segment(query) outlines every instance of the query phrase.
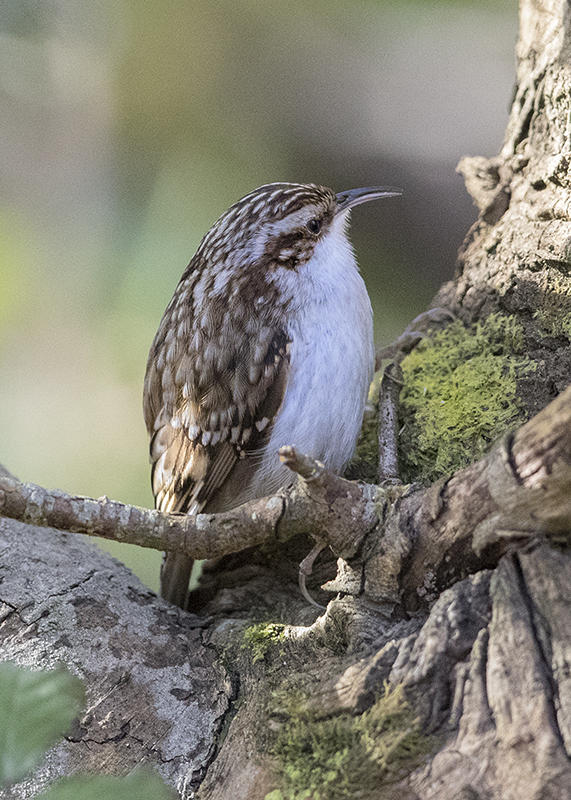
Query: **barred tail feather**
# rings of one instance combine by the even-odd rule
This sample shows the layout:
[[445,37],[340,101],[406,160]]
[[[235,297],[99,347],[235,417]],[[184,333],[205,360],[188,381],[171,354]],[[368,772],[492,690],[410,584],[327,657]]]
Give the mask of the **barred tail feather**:
[[188,596],[188,590],[190,577],[193,564],[193,559],[183,554],[175,553],[165,553],[161,567],[160,582],[160,589],[161,595],[165,600],[182,608],[186,608]]

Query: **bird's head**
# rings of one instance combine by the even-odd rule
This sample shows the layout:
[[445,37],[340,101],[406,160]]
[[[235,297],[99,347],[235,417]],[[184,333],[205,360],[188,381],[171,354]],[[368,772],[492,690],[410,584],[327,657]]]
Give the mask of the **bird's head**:
[[345,237],[346,224],[350,210],[357,205],[376,199],[400,195],[402,190],[391,187],[366,187],[335,193],[332,189],[314,184],[273,183],[262,186],[248,194],[228,209],[218,220],[204,238],[199,249],[206,257],[215,256],[217,261],[225,263],[239,255],[240,263],[245,267],[254,264],[261,270],[285,269],[298,270],[309,261],[319,244],[332,237]]
[[366,187],[335,193],[332,189],[314,184],[274,183],[259,187],[234,204],[217,220],[204,237],[182,278],[172,303],[183,305],[187,296],[204,315],[204,300],[210,298],[213,311],[205,316],[205,324],[215,325],[225,312],[244,317],[256,310],[256,316],[274,319],[331,290],[347,277],[347,269],[357,270],[354,256],[347,234],[347,221],[351,208],[371,200],[400,195],[401,189],[389,187]]

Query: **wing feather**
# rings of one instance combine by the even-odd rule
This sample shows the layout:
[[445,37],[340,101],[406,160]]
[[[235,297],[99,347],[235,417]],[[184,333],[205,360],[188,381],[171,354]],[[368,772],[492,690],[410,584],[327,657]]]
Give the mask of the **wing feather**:
[[145,382],[144,402],[146,423],[151,437],[152,484],[156,507],[162,511],[196,513],[211,507],[222,510],[232,506],[231,476],[235,473],[239,481],[239,494],[243,495],[259,457],[259,453],[270,434],[273,421],[282,403],[289,370],[289,348],[286,333],[259,324],[250,337],[240,330],[223,354],[202,337],[192,336],[181,342],[169,341],[162,324],[150,353]]

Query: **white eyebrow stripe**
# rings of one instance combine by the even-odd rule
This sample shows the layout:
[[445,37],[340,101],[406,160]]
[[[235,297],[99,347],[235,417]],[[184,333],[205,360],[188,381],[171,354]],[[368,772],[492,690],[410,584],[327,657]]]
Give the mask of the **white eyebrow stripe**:
[[273,234],[278,234],[292,231],[304,225],[310,219],[320,213],[321,209],[315,204],[305,206],[293,212],[278,220],[269,221],[268,226],[269,232]]

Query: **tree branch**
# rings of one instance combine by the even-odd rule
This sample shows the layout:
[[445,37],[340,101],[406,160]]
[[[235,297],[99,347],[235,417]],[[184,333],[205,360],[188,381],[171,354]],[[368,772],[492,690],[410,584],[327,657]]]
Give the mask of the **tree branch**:
[[342,537],[341,528],[353,510],[360,519],[367,520],[374,522],[374,514],[368,514],[365,507],[369,501],[363,488],[330,472],[319,462],[295,451],[293,447],[284,447],[280,452],[281,460],[301,477],[300,483],[282,494],[251,501],[225,513],[189,515],[159,512],[110,500],[105,496],[98,499],[71,495],[59,490],[47,490],[32,483],[22,483],[8,473],[0,475],[0,515],[33,525],[109,539],[154,549],[184,553],[196,559],[215,558],[278,538],[284,540],[297,534],[322,529],[324,516],[323,503],[330,503],[325,517],[336,538]]
[[364,591],[370,598],[410,603],[429,583],[439,590],[468,573],[493,564],[515,541],[521,546],[540,534],[552,537],[568,537],[571,526],[571,387],[480,461],[429,488],[410,491],[411,487],[378,487],[350,482],[328,471],[323,465],[289,447],[280,451],[281,460],[301,477],[295,486],[282,494],[249,502],[231,511],[219,514],[177,515],[126,505],[104,498],[97,500],[44,489],[0,474],[0,514],[31,524],[91,535],[163,550],[182,552],[198,559],[213,558],[272,540],[284,540],[304,531],[328,544],[336,556],[364,564]]

